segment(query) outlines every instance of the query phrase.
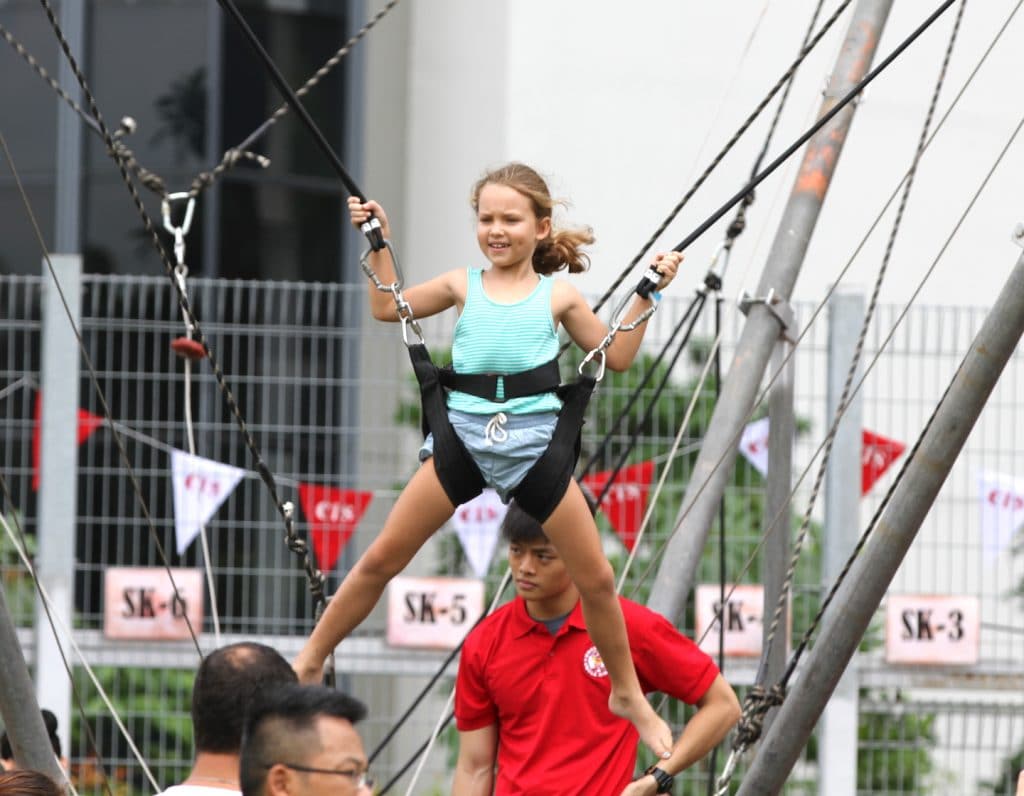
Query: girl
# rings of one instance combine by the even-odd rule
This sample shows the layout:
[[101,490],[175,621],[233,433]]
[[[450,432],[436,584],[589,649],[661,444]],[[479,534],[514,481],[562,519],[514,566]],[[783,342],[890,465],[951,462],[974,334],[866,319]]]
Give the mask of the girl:
[[[581,272],[589,263],[580,246],[594,242],[590,229],[554,229],[552,223],[553,200],[543,179],[531,167],[512,163],[486,174],[474,187],[471,201],[477,216],[477,242],[491,268],[453,270],[403,292],[417,319],[456,307],[460,316],[455,328],[452,355],[456,372],[522,372],[556,357],[558,350],[557,328],[560,323],[585,352],[598,347],[608,331],[574,286],[549,278],[554,271]],[[615,591],[613,570],[603,553],[593,516],[577,483],[570,478],[567,491],[542,527],[563,558],[580,593],[587,629],[600,652],[612,686],[609,709],[637,726],[641,739],[660,757],[669,757],[672,741],[670,730],[645,699],[631,660],[622,612]],[[432,439],[429,435],[419,456],[423,463],[397,500],[380,533],[345,578],[294,664],[302,682],[318,682],[326,655],[370,613],[391,578],[400,573],[426,540],[451,517],[455,509],[439,482],[432,460]],[[456,432],[489,483],[505,501],[549,442],[561,402],[553,392],[495,402],[453,390],[448,395],[449,417]],[[645,325],[617,335],[606,351],[606,368],[625,371],[637,354]],[[372,215],[379,220],[384,238],[391,238],[386,213],[377,202],[348,199],[351,222],[357,229]],[[393,297],[369,285],[372,316],[381,321],[399,321]],[[662,274],[659,291],[672,281],[683,256],[675,252],[657,255],[653,264]],[[384,285],[396,281],[391,255],[385,250],[370,254],[370,264]],[[650,306],[650,300],[637,297],[622,321],[625,326]]]

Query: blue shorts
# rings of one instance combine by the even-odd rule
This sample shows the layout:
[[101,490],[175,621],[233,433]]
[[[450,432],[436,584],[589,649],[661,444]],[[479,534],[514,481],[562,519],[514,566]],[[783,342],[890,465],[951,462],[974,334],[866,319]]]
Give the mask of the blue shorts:
[[[548,447],[557,421],[557,413],[550,412],[510,415],[503,413],[492,415],[480,415],[451,410],[448,416],[454,430],[476,463],[487,486],[495,489],[503,503],[509,503],[511,493],[519,484],[536,461]],[[419,452],[419,461],[425,461],[433,455],[433,434],[428,434]]]

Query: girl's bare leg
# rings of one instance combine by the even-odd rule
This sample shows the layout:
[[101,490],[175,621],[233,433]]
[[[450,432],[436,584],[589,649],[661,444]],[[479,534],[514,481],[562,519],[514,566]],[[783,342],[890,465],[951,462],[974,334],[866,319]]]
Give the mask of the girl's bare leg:
[[323,663],[329,653],[366,618],[378,601],[390,579],[402,571],[425,542],[452,515],[454,508],[439,482],[431,458],[422,465],[399,496],[381,531],[345,578],[293,664],[301,682],[314,683],[320,682]]
[[623,614],[616,594],[613,571],[603,552],[593,517],[578,485],[573,479],[565,496],[543,526],[545,533],[557,549],[581,595],[582,608],[588,632],[598,649],[611,681],[610,710],[615,714],[630,721],[637,729],[643,742],[658,756],[666,758],[670,755],[673,739],[667,723],[659,717],[644,696],[631,657]]

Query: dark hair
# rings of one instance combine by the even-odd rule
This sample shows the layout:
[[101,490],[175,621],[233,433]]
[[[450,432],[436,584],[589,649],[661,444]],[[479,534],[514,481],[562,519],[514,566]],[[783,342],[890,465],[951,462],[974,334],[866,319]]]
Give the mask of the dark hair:
[[297,676],[287,660],[271,647],[254,642],[243,642],[223,647],[206,656],[200,665],[193,684],[191,712],[196,752],[236,754],[240,748],[244,716],[249,705],[257,695],[280,686],[297,682]]
[[[589,257],[581,250],[582,246],[594,243],[594,235],[589,227],[567,228],[555,227],[552,222],[551,232],[546,238],[539,241],[534,251],[532,262],[534,271],[545,276],[559,270],[568,269],[570,273],[583,272],[589,265]],[[471,204],[475,212],[479,209],[479,199],[482,189],[489,184],[501,185],[512,188],[529,199],[536,219],[552,219],[554,205],[560,204],[554,200],[544,179],[531,167],[516,161],[486,172],[475,184],[471,194]]]
[[501,532],[504,539],[511,544],[523,544],[535,542],[549,542],[541,524],[513,501],[509,503],[508,509],[501,525]]
[[0,772],[0,795],[5,796],[65,796],[66,790],[43,773],[27,769],[20,769],[6,772]]
[[[58,728],[58,721],[55,715],[49,710],[44,708],[41,713],[55,756],[59,758],[62,753],[60,740],[57,732]],[[12,747],[8,734],[5,730],[0,737],[0,759],[9,760],[13,760],[14,757]]]
[[268,767],[274,763],[306,758],[311,752],[319,751],[315,723],[321,717],[344,719],[354,724],[366,716],[366,709],[362,702],[346,694],[324,686],[304,685],[287,685],[262,695],[252,703],[246,716],[240,754],[239,777],[243,796],[262,795]]

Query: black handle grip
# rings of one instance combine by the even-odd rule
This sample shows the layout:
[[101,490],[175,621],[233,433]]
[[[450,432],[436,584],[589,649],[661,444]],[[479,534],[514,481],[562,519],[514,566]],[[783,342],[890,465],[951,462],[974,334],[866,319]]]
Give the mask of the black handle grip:
[[380,251],[385,248],[385,244],[379,220],[372,216],[368,220],[361,225],[360,229],[366,237],[372,250],[375,251]]
[[655,266],[650,266],[641,279],[635,290],[636,295],[648,299],[650,298],[652,293],[656,291],[663,275]]

